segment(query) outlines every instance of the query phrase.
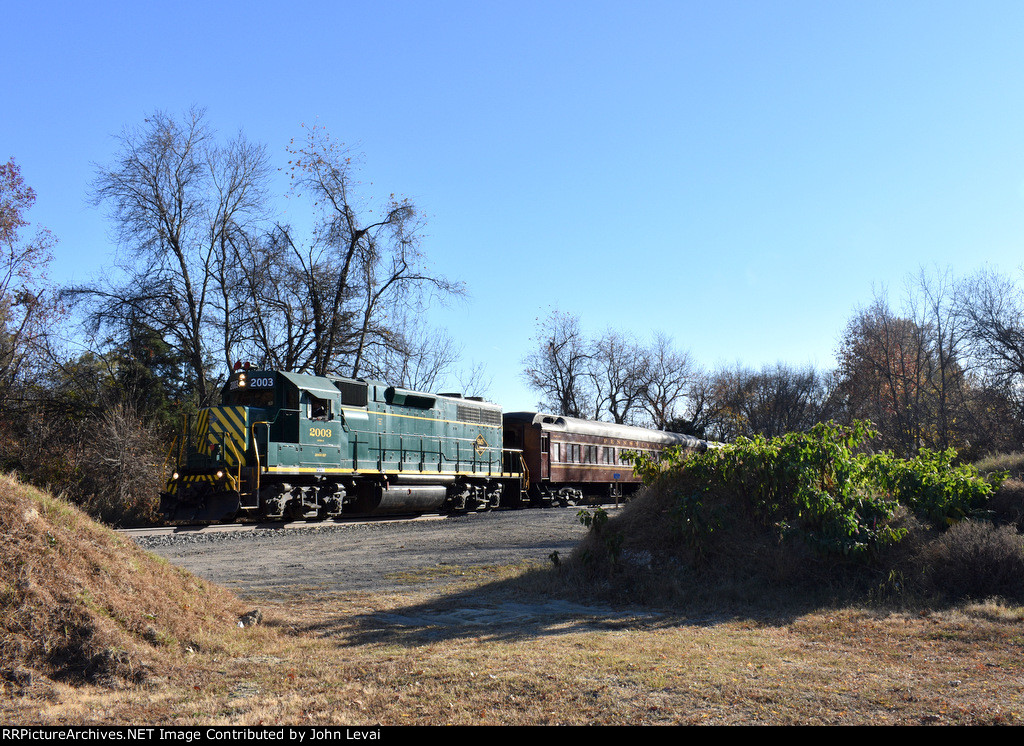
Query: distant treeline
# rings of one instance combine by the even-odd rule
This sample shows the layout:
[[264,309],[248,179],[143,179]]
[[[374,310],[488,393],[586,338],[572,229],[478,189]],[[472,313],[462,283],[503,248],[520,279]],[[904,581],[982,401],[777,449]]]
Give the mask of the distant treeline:
[[922,447],[943,450],[953,447],[970,459],[992,452],[1019,450],[1024,430],[1024,293],[1017,279],[988,269],[964,278],[923,271],[911,281],[898,306],[879,294],[867,306],[855,310],[842,333],[834,367],[826,369],[780,363],[757,370],[740,366],[706,369],[662,333],[646,344],[614,329],[592,338],[584,334],[578,316],[556,310],[538,323],[534,350],[524,360],[524,379],[540,396],[539,406],[560,414],[650,426],[722,441],[759,434],[767,437],[810,430],[816,423],[870,420],[881,433],[876,445],[910,457]]

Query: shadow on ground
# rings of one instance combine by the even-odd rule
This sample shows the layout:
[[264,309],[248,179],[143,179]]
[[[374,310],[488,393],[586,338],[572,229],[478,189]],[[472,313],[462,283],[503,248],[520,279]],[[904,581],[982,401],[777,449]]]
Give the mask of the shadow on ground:
[[471,638],[481,641],[514,641],[584,632],[613,631],[646,631],[676,627],[713,625],[736,621],[758,624],[784,624],[808,612],[822,608],[822,604],[791,604],[779,609],[750,608],[740,604],[715,608],[695,603],[684,608],[652,608],[637,604],[608,603],[569,592],[538,591],[536,578],[529,575],[460,589],[440,589],[436,592],[415,594],[420,600],[403,605],[390,605],[386,608],[358,610],[341,599],[335,605],[325,596],[307,595],[308,605],[317,609],[313,614],[304,609],[295,632],[336,639],[340,645],[390,644],[411,645]]

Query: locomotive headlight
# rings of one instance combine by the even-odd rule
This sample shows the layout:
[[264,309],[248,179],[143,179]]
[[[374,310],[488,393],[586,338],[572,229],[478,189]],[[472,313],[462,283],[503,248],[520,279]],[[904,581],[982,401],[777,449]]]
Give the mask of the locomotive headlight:
[[178,472],[174,471],[171,477],[172,480],[177,480],[179,479],[179,475]]
[[246,384],[246,375],[243,373],[239,375],[238,384],[239,387],[244,387]]
[[219,479],[223,478],[224,474],[225,473],[221,470],[220,470],[216,472],[216,478]]

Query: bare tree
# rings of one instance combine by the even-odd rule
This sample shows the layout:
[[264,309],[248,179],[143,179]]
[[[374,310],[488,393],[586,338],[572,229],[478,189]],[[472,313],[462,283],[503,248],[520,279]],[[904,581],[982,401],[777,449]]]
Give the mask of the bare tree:
[[930,403],[930,439],[935,447],[944,449],[953,446],[962,447],[970,437],[968,430],[972,418],[969,400],[973,393],[965,366],[969,336],[969,325],[966,316],[958,311],[962,291],[961,284],[947,271],[930,274],[922,269],[914,279],[908,290],[908,308],[927,337],[928,353],[925,358],[928,369],[923,377]]
[[99,169],[93,192],[94,203],[108,205],[122,253],[118,278],[69,289],[68,295],[93,302],[91,317],[95,329],[110,328],[118,332],[126,319],[141,323],[171,340],[188,361],[199,401],[209,402],[216,389],[211,385],[218,358],[229,365],[238,337],[234,298],[241,268],[249,263],[250,234],[262,219],[268,166],[264,148],[250,143],[240,136],[223,146],[217,144],[201,109],[191,109],[180,121],[160,111],[148,117],[140,128],[126,129],[119,139],[120,149],[115,165]]
[[494,379],[489,375],[485,364],[478,362],[471,362],[463,367],[455,374],[458,389],[466,396],[487,397]]
[[217,312],[216,324],[221,338],[217,348],[222,352],[225,370],[230,370],[245,337],[250,315],[256,312],[248,302],[251,295],[247,287],[254,279],[253,268],[261,264],[266,268],[267,262],[259,256],[260,241],[267,215],[267,196],[266,181],[269,170],[265,147],[251,143],[239,136],[224,146],[213,148],[208,155],[210,174],[211,201],[214,211],[211,218],[212,270],[216,292],[212,300]]
[[739,366],[719,369],[702,381],[698,380],[691,394],[698,405],[696,419],[704,433],[712,439],[727,441],[739,436],[762,435],[769,438],[792,432],[806,431],[815,424],[833,417],[835,403],[833,375],[819,371],[812,366],[796,368],[780,362],[757,370]]
[[29,226],[26,214],[35,202],[35,192],[25,184],[18,166],[12,158],[5,164],[0,164],[0,410],[14,393],[46,340],[50,325],[59,311],[47,286],[47,269],[52,260],[52,250],[55,240],[48,230],[40,229],[29,240],[22,237],[22,231]]
[[750,431],[771,438],[790,432],[806,431],[815,424],[828,418],[828,407],[830,396],[829,377],[821,374],[812,366],[794,368],[783,363],[778,363],[774,366],[766,366],[751,378],[751,396],[746,403],[747,421]]
[[235,267],[239,279],[233,286],[236,296],[233,303],[236,311],[237,358],[252,361],[263,367],[292,371],[303,371],[313,340],[313,320],[310,305],[305,299],[307,277],[295,259],[290,237],[285,229],[275,224],[267,233],[243,236],[248,245],[244,250],[249,259]]
[[734,367],[723,367],[709,374],[704,384],[706,430],[709,437],[715,440],[727,442],[741,436],[751,436],[753,432],[748,421],[747,405],[753,394],[753,371],[738,364]]
[[590,415],[595,419],[604,419],[606,414],[613,422],[633,424],[641,408],[650,383],[650,362],[648,351],[635,341],[616,331],[608,330],[590,346],[587,374],[591,383],[590,388],[594,397]]
[[422,314],[414,313],[400,306],[396,311],[397,317],[389,318],[393,331],[385,330],[381,332],[381,343],[371,346],[364,357],[363,366],[368,376],[417,390],[432,391],[444,380],[451,375],[460,357],[461,348],[442,330],[430,327]]
[[682,415],[696,377],[689,353],[675,348],[672,339],[660,331],[655,336],[648,355],[648,369],[647,384],[643,392],[643,406],[655,427],[659,429],[665,429]]
[[955,316],[962,323],[965,336],[963,357],[970,376],[967,391],[969,416],[971,429],[969,436],[980,451],[995,449],[1010,450],[1018,449],[1024,425],[1024,296],[1017,282],[1009,276],[987,268],[967,278],[958,286]]
[[694,373],[688,354],[675,348],[670,337],[657,333],[651,345],[642,344],[625,333],[610,329],[594,340],[588,339],[582,330],[577,316],[556,310],[538,322],[535,340],[539,347],[524,359],[526,383],[544,396],[538,406],[560,414],[628,424],[650,424],[664,429],[674,422],[677,427],[684,409]]
[[527,384],[543,396],[537,407],[565,416],[586,417],[587,403],[595,398],[587,388],[588,383],[587,370],[591,355],[590,346],[582,330],[577,316],[555,310],[546,318],[538,320],[537,328],[534,338],[538,348],[524,358],[524,378]]
[[683,390],[686,404],[685,409],[681,411],[674,406],[664,412],[672,412],[672,416],[665,420],[663,429],[704,438],[711,437],[715,439],[724,440],[721,430],[715,427],[721,418],[723,402],[716,396],[716,381],[714,375],[702,367],[693,367]]
[[358,158],[344,146],[334,143],[323,128],[310,127],[305,145],[290,148],[294,193],[311,201],[317,217],[311,238],[303,244],[288,227],[281,227],[280,240],[291,249],[290,275],[301,283],[302,299],[309,309],[305,317],[291,317],[292,351],[301,353],[295,368],[319,374],[336,373],[358,376],[364,370],[368,356],[387,357],[373,348],[383,348],[397,354],[407,339],[387,316],[397,308],[420,309],[433,300],[459,296],[466,292],[461,284],[428,272],[421,247],[423,218],[410,200],[391,195],[380,205],[373,205],[360,192],[356,167]]
[[308,236],[299,236],[295,228],[270,219],[267,206],[268,162],[265,149],[239,136],[221,145],[197,109],[179,121],[158,111],[139,128],[123,133],[118,163],[100,171],[95,184],[94,202],[109,206],[123,253],[119,277],[67,290],[68,297],[89,299],[93,331],[106,330],[125,338],[125,324],[142,325],[167,338],[189,363],[200,402],[212,401],[217,377],[241,357],[283,370],[358,376],[363,373],[410,376],[426,384],[450,363],[451,345],[437,346],[423,338],[423,330],[413,322],[434,301],[464,294],[463,286],[428,271],[421,247],[423,218],[410,201],[391,196],[380,205],[363,198],[356,176],[355,156],[332,142],[322,127],[309,128],[306,143],[289,148],[293,199],[311,207],[313,228]]
[[966,279],[957,310],[965,325],[972,356],[976,364],[984,369],[994,382],[1008,390],[1018,391],[1024,383],[1024,298],[1019,287],[1010,277],[991,270],[983,270]]

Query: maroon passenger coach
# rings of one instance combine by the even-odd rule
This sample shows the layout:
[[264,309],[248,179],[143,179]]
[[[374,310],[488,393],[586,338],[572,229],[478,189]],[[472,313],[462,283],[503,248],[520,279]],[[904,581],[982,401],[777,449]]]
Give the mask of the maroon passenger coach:
[[571,504],[590,498],[617,499],[630,494],[640,487],[640,479],[634,475],[632,465],[621,458],[623,451],[657,452],[666,447],[680,445],[697,450],[706,450],[707,442],[691,436],[637,427],[534,412],[511,412],[503,414],[504,445],[506,449],[521,449],[528,472],[529,494],[532,501]]

